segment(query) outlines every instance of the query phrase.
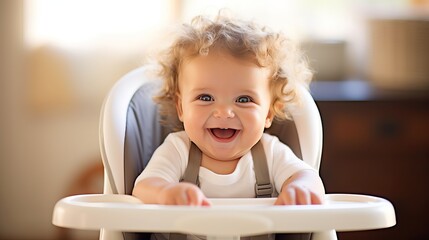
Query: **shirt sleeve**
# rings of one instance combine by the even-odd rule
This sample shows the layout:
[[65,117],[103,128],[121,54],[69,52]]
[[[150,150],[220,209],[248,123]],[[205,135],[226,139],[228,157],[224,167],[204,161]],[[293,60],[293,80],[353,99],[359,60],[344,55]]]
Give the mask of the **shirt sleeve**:
[[311,170],[316,171],[309,165],[297,157],[289,147],[283,143],[279,141],[278,137],[271,136],[267,142],[265,147],[265,151],[269,151],[267,155],[268,160],[271,154],[272,159],[271,166],[272,180],[278,193],[280,192],[282,186],[285,181],[296,173],[302,170]]
[[135,184],[144,179],[154,177],[158,177],[163,179],[169,182],[179,182],[186,168],[189,152],[189,148],[190,144],[189,140],[184,132],[179,132],[177,133],[173,133],[168,135],[164,142],[156,149],[149,162],[147,166],[137,178]]

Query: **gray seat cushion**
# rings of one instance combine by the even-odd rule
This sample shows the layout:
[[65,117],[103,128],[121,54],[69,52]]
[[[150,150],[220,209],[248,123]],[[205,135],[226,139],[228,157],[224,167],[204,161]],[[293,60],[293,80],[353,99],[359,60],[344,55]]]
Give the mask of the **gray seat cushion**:
[[158,113],[158,108],[153,99],[154,94],[156,94],[159,88],[159,83],[155,82],[149,82],[141,87],[134,95],[128,108],[124,148],[125,193],[127,194],[131,194],[134,184],[134,182],[137,177],[143,170],[147,164],[156,148],[163,142],[166,136],[171,130],[168,129],[160,124],[160,117]]

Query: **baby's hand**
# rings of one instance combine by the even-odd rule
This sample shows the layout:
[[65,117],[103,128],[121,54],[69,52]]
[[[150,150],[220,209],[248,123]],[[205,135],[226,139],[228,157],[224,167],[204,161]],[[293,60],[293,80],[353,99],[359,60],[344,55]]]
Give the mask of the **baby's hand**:
[[298,172],[293,175],[283,183],[281,191],[274,205],[299,205],[318,204],[322,204],[324,196],[324,187],[322,182],[320,178],[316,172],[311,170],[303,170]]
[[322,197],[315,191],[304,186],[297,184],[292,183],[283,187],[283,188],[276,201],[275,200],[275,205],[301,205],[318,204],[322,204]]
[[166,186],[160,193],[158,200],[159,204],[170,205],[180,205],[203,206],[210,206],[210,203],[199,188],[195,184],[186,183],[180,182],[182,183],[173,184]]

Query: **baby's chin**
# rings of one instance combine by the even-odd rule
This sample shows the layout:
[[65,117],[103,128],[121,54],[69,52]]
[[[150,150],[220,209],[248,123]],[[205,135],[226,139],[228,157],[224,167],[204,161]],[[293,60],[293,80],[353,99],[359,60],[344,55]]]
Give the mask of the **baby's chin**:
[[202,150],[204,155],[208,156],[209,157],[214,160],[221,161],[226,161],[224,162],[230,161],[234,161],[238,160],[242,157],[243,157],[246,152],[248,152],[248,150],[244,150],[238,149],[240,150],[228,149],[213,149],[209,147],[208,149],[204,150]]

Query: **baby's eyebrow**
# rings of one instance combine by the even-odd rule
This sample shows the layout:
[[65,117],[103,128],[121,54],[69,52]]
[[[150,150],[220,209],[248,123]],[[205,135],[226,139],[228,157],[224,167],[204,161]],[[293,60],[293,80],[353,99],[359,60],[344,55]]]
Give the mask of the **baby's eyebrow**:
[[259,91],[251,90],[243,90],[239,92],[243,95],[257,96],[259,95],[258,92]]
[[194,88],[190,90],[190,93],[201,93],[208,92],[211,90],[208,88]]
[[210,89],[211,88],[203,87],[196,87],[198,88],[193,88],[192,91],[205,91]]

